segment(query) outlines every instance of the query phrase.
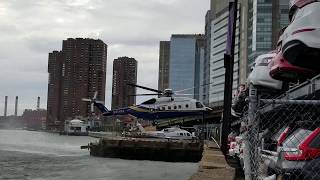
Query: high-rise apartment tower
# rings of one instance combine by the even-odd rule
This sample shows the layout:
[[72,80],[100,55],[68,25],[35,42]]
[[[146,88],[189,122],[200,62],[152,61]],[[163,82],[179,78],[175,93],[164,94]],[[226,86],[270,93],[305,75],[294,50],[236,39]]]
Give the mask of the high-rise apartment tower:
[[136,94],[136,88],[131,86],[128,86],[128,83],[135,84],[137,83],[137,62],[134,58],[126,57],[120,57],[116,59],[115,59],[113,63],[113,72],[112,93],[112,109],[115,109],[130,106],[135,104],[136,100],[135,96],[131,96]]
[[107,45],[101,40],[77,38],[75,39],[69,38],[63,41],[62,51],[54,51],[49,54],[48,66],[49,78],[48,86],[47,123],[47,128],[54,127],[62,128],[66,119],[71,119],[79,116],[86,117],[91,116],[90,104],[82,101],[81,98],[92,97],[97,90],[98,94],[97,100],[105,101],[106,62],[107,60]]

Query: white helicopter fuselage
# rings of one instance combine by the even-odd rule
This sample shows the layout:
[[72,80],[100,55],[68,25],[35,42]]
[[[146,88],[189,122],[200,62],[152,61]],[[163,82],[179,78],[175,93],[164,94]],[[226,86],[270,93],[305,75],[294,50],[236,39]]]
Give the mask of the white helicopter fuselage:
[[200,102],[194,99],[186,97],[161,97],[159,98],[153,98],[140,104],[141,105],[138,106],[147,108],[152,109],[155,111],[173,111],[171,110],[178,111],[192,111],[207,110],[207,108]]
[[178,117],[200,115],[206,112],[211,110],[210,108],[206,107],[200,102],[194,99],[185,97],[162,97],[158,98],[153,98],[146,101],[138,105],[131,106],[127,108],[116,110],[114,110],[115,114],[127,113],[139,118],[148,119],[152,120],[155,119],[161,119]]
[[192,134],[185,130],[181,129],[177,127],[173,127],[169,128],[166,128],[160,131],[146,131],[142,130],[144,135],[148,137],[154,138],[171,139],[187,140],[191,140],[195,138]]

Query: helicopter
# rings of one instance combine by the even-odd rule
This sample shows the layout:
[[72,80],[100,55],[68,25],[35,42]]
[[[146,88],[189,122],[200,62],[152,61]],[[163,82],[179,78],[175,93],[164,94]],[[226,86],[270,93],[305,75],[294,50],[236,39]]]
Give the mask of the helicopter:
[[97,100],[97,91],[92,98],[82,98],[82,101],[90,102],[91,106],[91,110],[93,113],[93,107],[96,106],[101,112],[104,116],[125,115],[131,115],[137,118],[147,120],[159,120],[164,119],[181,117],[190,116],[202,115],[212,110],[211,108],[205,106],[200,102],[195,99],[187,97],[176,97],[179,96],[186,96],[191,94],[179,94],[178,92],[185,91],[183,90],[174,92],[172,89],[166,89],[163,91],[154,89],[147,87],[129,83],[127,85],[143,89],[154,92],[150,94],[142,94],[130,95],[133,96],[153,96],[158,95],[159,97],[150,99],[140,104],[113,110],[109,110],[105,107],[103,102]]

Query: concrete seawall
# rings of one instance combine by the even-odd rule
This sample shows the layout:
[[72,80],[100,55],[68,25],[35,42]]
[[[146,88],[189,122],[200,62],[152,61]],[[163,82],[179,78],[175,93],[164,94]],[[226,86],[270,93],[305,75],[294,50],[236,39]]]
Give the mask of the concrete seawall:
[[235,168],[230,167],[227,163],[224,156],[221,151],[218,147],[212,144],[206,144],[208,145],[204,145],[204,150],[203,152],[201,161],[199,163],[199,167],[198,171],[189,178],[189,180],[234,180],[236,172]]

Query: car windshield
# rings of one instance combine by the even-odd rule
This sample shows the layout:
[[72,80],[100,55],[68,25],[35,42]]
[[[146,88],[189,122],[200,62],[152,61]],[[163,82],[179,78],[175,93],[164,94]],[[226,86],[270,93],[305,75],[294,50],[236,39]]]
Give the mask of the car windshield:
[[283,146],[283,147],[292,148],[297,148],[304,139],[312,133],[312,131],[311,130],[303,129],[298,129],[293,133],[284,141]]

